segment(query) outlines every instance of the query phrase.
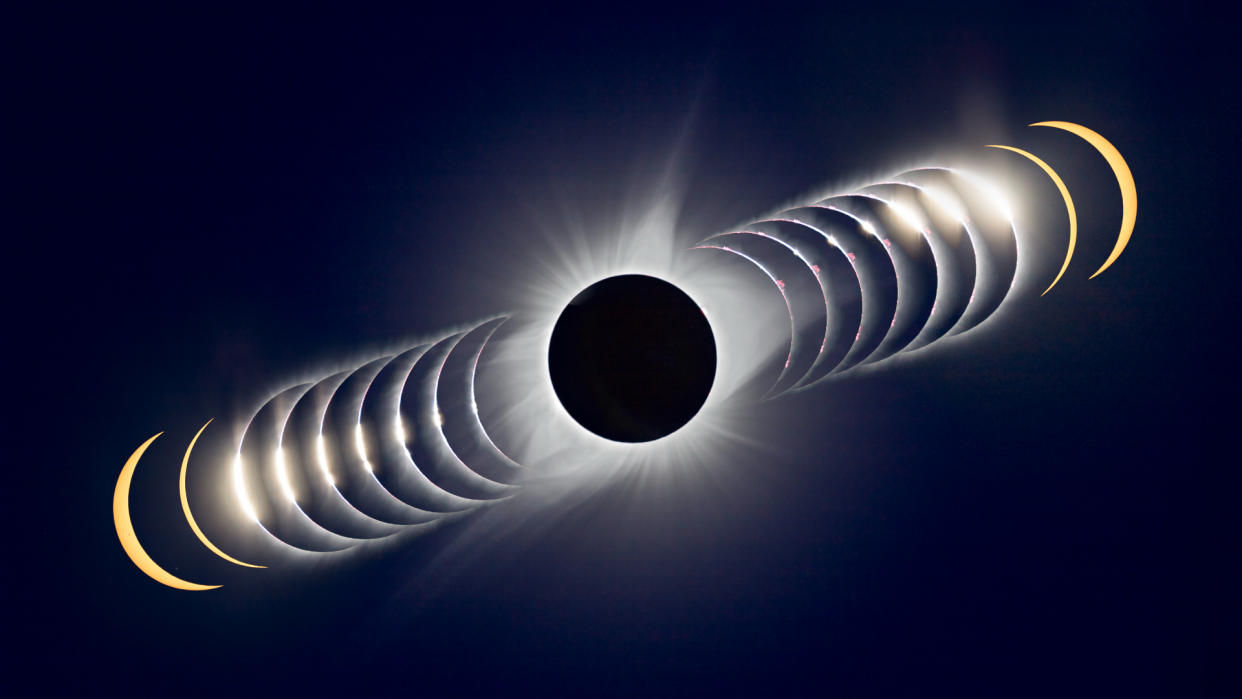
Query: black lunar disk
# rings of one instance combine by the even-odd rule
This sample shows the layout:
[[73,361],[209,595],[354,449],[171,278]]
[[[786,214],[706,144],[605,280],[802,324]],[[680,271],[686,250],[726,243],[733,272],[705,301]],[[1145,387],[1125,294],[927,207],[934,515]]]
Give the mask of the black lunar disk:
[[580,424],[600,436],[619,442],[646,442],[668,435],[686,424],[701,408],[713,384],[716,366],[716,348],[711,328],[702,310],[688,295],[669,282],[645,275],[622,275],[599,281],[578,294],[561,313],[550,338],[549,365],[553,387],[564,407]]

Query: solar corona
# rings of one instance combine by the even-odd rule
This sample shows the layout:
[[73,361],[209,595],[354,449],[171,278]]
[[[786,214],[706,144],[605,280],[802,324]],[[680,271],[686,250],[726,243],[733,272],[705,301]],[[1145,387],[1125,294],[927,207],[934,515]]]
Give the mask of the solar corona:
[[[1064,209],[1027,211],[1024,191],[979,165],[927,164],[801,201],[686,245],[673,245],[675,228],[660,212],[549,263],[548,274],[524,301],[498,299],[495,314],[282,386],[230,424],[204,415],[181,455],[178,494],[186,528],[217,562],[258,575],[297,556],[326,556],[415,535],[568,479],[605,479],[620,469],[673,462],[688,455],[707,459],[738,420],[769,401],[843,381],[933,349],[951,352],[962,340],[1011,309],[1015,298],[1052,294],[1070,269],[1082,237],[1076,211],[1094,203],[1075,199],[1049,159],[1010,145],[980,144],[979,151],[1012,157],[1013,172],[1048,178],[1064,203]],[[113,522],[123,550],[140,572],[162,585],[189,592],[217,589],[219,582],[182,579],[145,550],[130,514],[131,487],[141,461],[161,432],[138,445],[122,466],[113,494]],[[1031,124],[1072,134],[1103,156],[1121,192],[1121,223],[1110,253],[1089,277],[1094,278],[1115,264],[1130,241],[1137,218],[1137,191],[1128,165],[1113,144],[1087,127],[1060,120]],[[1064,254],[1049,264],[1032,257],[1030,241],[1065,240]],[[225,458],[194,456],[200,440],[228,441]],[[223,496],[206,508],[208,482],[220,483]],[[144,469],[177,468],[150,458]]]

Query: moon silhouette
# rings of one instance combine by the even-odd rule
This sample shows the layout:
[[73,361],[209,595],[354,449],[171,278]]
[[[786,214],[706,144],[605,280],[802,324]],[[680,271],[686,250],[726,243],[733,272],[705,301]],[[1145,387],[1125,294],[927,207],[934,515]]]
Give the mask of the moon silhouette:
[[1069,241],[1066,256],[1060,270],[1050,285],[1040,296],[1047,294],[1060,279],[1067,269],[1075,249],[1077,230],[1076,212],[1070,193],[1062,180],[1052,168],[1045,162],[1031,153],[1014,147],[1002,145],[989,145],[986,147],[1008,150],[1019,154],[1031,160],[1043,170],[1052,180],[1060,192],[1066,205],[1069,222]]
[[190,455],[197,440],[213,419],[209,419],[195,435],[189,444],[183,458],[179,479],[180,499],[185,516],[193,532],[204,546],[221,558],[238,565],[253,568],[264,568],[264,566],[246,563],[229,556],[212,543],[201,530],[192,514],[188,498],[186,480]]
[[590,285],[573,298],[560,315],[551,334],[548,353],[549,374],[555,392],[563,407],[583,428],[614,442],[633,443],[654,441],[678,430],[698,414],[714,383],[717,361],[715,338],[703,310],[690,296],[669,281],[650,276],[630,274],[611,277]]
[[180,590],[195,591],[215,589],[221,585],[204,585],[190,582],[179,578],[169,573],[153,561],[140,544],[131,521],[129,507],[129,492],[133,475],[138,462],[151,443],[163,433],[159,432],[150,438],[136,449],[126,462],[120,474],[114,491],[113,510],[114,525],[123,548],[134,564],[144,573],[161,584]]
[[1122,198],[1122,220],[1118,239],[1112,251],[1101,267],[1088,278],[1094,278],[1111,266],[1124,250],[1130,239],[1136,222],[1137,198],[1135,183],[1130,170],[1122,155],[1111,143],[1098,133],[1081,125],[1060,121],[1049,121],[1030,124],[1033,126],[1045,126],[1065,130],[1081,137],[1098,150],[1105,158],[1112,169],[1120,187]]

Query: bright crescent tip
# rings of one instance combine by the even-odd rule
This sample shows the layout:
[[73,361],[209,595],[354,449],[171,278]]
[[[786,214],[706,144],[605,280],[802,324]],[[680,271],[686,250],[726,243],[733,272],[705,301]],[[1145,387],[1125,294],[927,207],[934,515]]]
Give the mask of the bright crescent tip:
[[197,440],[213,419],[209,419],[199,430],[189,444],[183,458],[180,473],[179,482],[180,498],[184,514],[192,530],[201,543],[216,555],[236,565],[253,568],[265,568],[265,566],[250,564],[236,559],[228,555],[221,550],[208,539],[197,524],[189,504],[186,484],[189,458]]
[[170,574],[153,561],[140,544],[131,521],[129,507],[129,493],[133,475],[138,462],[151,443],[163,433],[159,432],[150,438],[136,449],[126,462],[119,477],[114,491],[113,510],[114,525],[123,548],[133,563],[144,573],[161,584],[177,589],[192,591],[210,590],[220,587],[219,585],[202,585],[186,581]]
[[1070,193],[1062,180],[1053,169],[1042,160],[1029,152],[1011,146],[999,145],[989,145],[986,147],[1003,149],[1017,153],[1029,159],[1041,168],[1055,184],[1062,196],[1066,206],[1069,222],[1069,241],[1066,256],[1060,269],[1053,281],[1041,295],[1047,294],[1060,279],[1067,269],[1069,265],[1076,246],[1076,236],[1077,226],[1076,213]]
[[1130,169],[1119,151],[1107,140],[1095,131],[1074,123],[1059,121],[1031,123],[1031,126],[1044,126],[1061,129],[1079,136],[1096,148],[1105,158],[1112,169],[1120,187],[1122,198],[1122,220],[1118,239],[1111,253],[1103,264],[1090,278],[1094,278],[1108,268],[1120,255],[1126,247],[1130,239],[1136,222],[1137,200],[1136,186]]

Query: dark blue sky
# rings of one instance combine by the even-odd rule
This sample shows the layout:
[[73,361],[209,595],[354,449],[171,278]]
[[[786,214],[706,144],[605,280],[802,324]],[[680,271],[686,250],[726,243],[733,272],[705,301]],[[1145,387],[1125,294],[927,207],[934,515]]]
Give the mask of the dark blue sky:
[[[4,569],[7,686],[139,690],[141,676],[172,690],[338,691],[658,694],[787,692],[844,696],[1192,696],[1237,693],[1238,607],[1224,561],[1236,557],[1233,461],[1223,449],[1238,371],[1227,351],[1235,290],[1226,151],[1233,148],[1231,42],[1194,6],[940,8],[859,6],[519,9],[416,10],[401,14],[64,10],[5,21],[8,193],[17,216],[6,233],[10,376],[8,512],[11,553]],[[126,455],[152,432],[168,429],[165,463],[206,417],[227,413],[309,362],[504,310],[511,264],[532,252],[543,210],[566,200],[588,213],[610,211],[680,143],[687,216],[705,235],[834,179],[854,177],[939,148],[983,145],[1045,118],[1081,122],[1108,136],[1126,155],[1139,186],[1139,222],[1127,253],[1096,281],[1071,280],[970,351],[763,407],[754,417],[756,434],[780,449],[736,454],[709,486],[691,479],[656,493],[617,487],[461,554],[451,530],[355,566],[193,595],[161,589],[125,559],[109,520],[112,486]],[[1108,202],[1083,228],[1111,229],[1120,204]],[[1110,196],[1112,183],[1078,181],[1075,197]],[[1097,235],[1081,254],[1101,260],[1112,241]],[[448,558],[453,574],[428,573]]]

